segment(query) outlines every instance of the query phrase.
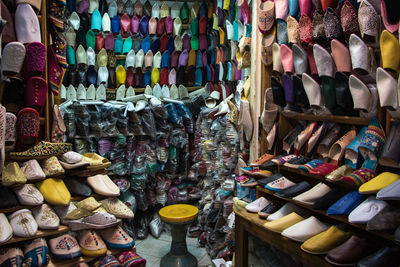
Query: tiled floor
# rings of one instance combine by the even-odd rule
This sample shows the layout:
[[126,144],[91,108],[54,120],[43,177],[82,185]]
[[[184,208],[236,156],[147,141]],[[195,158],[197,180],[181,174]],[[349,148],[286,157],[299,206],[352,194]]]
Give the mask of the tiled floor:
[[[158,239],[155,239],[152,235],[148,235],[147,239],[143,240],[136,240],[136,250],[139,255],[147,260],[146,267],[156,267],[160,266],[160,261],[163,256],[170,250],[170,246],[171,236],[164,231]],[[205,267],[212,266],[211,260],[206,251],[205,248],[197,246],[197,238],[187,238],[187,244],[189,252],[193,254],[197,258],[199,267]]]

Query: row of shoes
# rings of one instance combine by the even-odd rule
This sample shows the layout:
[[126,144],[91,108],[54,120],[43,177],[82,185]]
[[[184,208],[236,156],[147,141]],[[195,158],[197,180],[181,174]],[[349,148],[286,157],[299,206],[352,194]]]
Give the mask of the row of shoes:
[[[376,44],[379,38],[381,15],[383,19],[384,25],[389,32],[394,32],[398,30],[398,26],[399,18],[390,11],[392,3],[385,4],[386,1],[381,5],[380,1],[369,1],[365,0],[356,2],[351,0],[338,3],[338,1],[321,1],[322,5],[317,1],[313,2],[314,7],[311,6],[311,1],[303,1],[293,0],[287,1],[283,0],[276,3],[270,2],[260,4],[259,8],[267,19],[259,21],[258,26],[261,32],[276,34],[271,30],[276,19],[277,27],[276,36],[279,44],[298,43],[311,44],[315,42],[325,46],[331,39],[347,40],[351,34],[360,34],[369,44]],[[389,19],[388,13],[392,13]]]
[[[281,206],[262,197],[247,205],[242,201],[235,198],[236,206],[244,206],[248,212],[260,212],[263,216],[267,215],[268,222],[264,223],[264,227],[269,230],[280,234],[285,237],[294,241],[302,243],[301,248],[305,252],[313,254],[327,254],[325,258],[328,262],[337,265],[350,265],[357,264],[357,266],[370,266],[374,264],[380,264],[383,262],[390,264],[399,261],[395,255],[399,252],[399,247],[385,247],[378,249],[374,248],[367,239],[354,235],[347,231],[346,227],[342,225],[332,226],[319,220],[313,216],[306,218],[298,214],[306,214],[301,208],[291,203],[287,203]],[[360,205],[360,210],[366,210],[372,200],[368,199]],[[376,221],[375,224],[380,225]],[[354,212],[358,209],[357,207]]]
[[[7,242],[13,236],[28,238],[33,237],[37,234],[38,230],[53,230],[58,229],[61,223],[70,227],[72,231],[77,231],[87,229],[104,229],[115,225],[119,223],[121,219],[132,219],[134,215],[131,209],[126,206],[126,205],[116,198],[108,198],[98,202],[93,197],[89,197],[75,203],[71,202],[66,206],[55,206],[54,209],[47,204],[37,204],[32,210],[24,209],[18,210],[7,217],[1,212],[1,222],[3,231],[1,235],[1,243]],[[37,196],[36,192],[32,190],[32,195]]]
[[[5,264],[12,262],[17,266],[23,266],[23,263],[32,264],[37,264],[34,266],[45,266],[53,260],[58,261],[74,259],[82,255],[90,257],[100,258],[96,266],[108,266],[107,263],[119,263],[113,266],[121,266],[118,260],[122,256],[129,257],[131,261],[134,256],[144,262],[146,261],[140,258],[132,249],[135,243],[134,241],[120,226],[103,230],[99,234],[93,231],[88,230],[80,233],[77,239],[69,234],[65,234],[48,240],[49,248],[45,239],[41,238],[34,239],[24,245],[24,254],[20,248],[3,248],[1,254],[0,263]],[[107,256],[108,249],[119,249],[127,251],[119,253],[115,257],[109,254]],[[51,258],[49,253],[51,251]]]

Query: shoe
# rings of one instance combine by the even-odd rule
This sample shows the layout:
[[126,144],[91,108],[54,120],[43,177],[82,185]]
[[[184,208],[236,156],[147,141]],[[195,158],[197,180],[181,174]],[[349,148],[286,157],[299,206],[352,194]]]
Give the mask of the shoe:
[[282,206],[279,210],[269,215],[267,218],[268,221],[273,221],[281,218],[292,213],[303,213],[303,209],[296,205],[291,203],[286,203],[286,204]]
[[45,230],[50,229],[58,229],[59,225],[60,225],[60,221],[57,215],[53,209],[47,204],[42,204],[41,206],[33,209],[32,210],[33,215],[38,225],[39,229]]
[[324,177],[328,180],[333,181],[337,181],[341,179],[342,177],[350,175],[353,171],[354,173],[354,169],[349,166],[345,165],[343,165],[341,166]]
[[366,229],[368,231],[381,231],[394,232],[400,224],[400,212],[397,210],[389,211],[391,210],[387,211],[383,211],[378,214],[371,219],[367,224]]
[[100,175],[91,176],[87,178],[87,182],[97,194],[110,197],[119,196],[120,192],[119,189],[112,181],[107,175],[103,175],[99,174]]
[[109,213],[114,215],[114,216],[118,218],[129,219],[133,219],[134,215],[131,209],[122,202],[117,198],[108,198],[99,202],[101,203],[103,208]]
[[362,194],[374,194],[378,192],[380,190],[386,187],[399,180],[400,180],[400,176],[396,174],[388,172],[384,172],[367,182],[363,184],[359,187],[359,192]]
[[49,204],[56,205],[68,205],[70,201],[71,197],[71,195],[64,183],[62,179],[49,178],[45,180],[37,183],[36,182],[36,187],[37,187],[44,198]]
[[337,201],[331,206],[327,209],[327,214],[330,215],[348,215],[366,198],[357,191],[353,191],[348,193]]
[[367,43],[375,44],[377,41],[379,37],[380,19],[378,14],[376,10],[372,4],[371,6],[371,3],[367,1],[362,1],[359,7],[358,14],[358,20],[361,36]]
[[11,158],[17,160],[41,159],[44,159],[53,156],[58,156],[72,150],[72,144],[68,143],[52,143],[44,141],[41,141],[36,145],[29,149],[23,152],[11,152],[10,155]]
[[49,244],[50,250],[54,259],[59,260],[68,260],[76,258],[80,256],[81,256],[81,250],[77,241],[75,238],[67,234],[66,234],[55,238],[53,238],[49,240]]
[[367,240],[354,235],[352,235],[348,240],[341,245],[329,251],[329,252],[325,258],[326,261],[334,265],[345,266],[356,265],[357,261],[366,256],[371,249],[369,244]]
[[377,199],[384,200],[399,200],[400,198],[400,181],[397,181],[393,183],[382,189],[378,191],[377,196],[376,194]]
[[102,237],[103,237],[105,243],[109,249],[129,249],[135,246],[135,241],[119,226],[113,228],[109,228],[100,232]]
[[281,234],[283,236],[296,241],[299,242],[304,242],[310,238],[328,229],[328,226],[313,216],[310,217],[295,224],[290,227],[285,229]]
[[350,213],[348,217],[349,222],[351,223],[355,223],[364,224],[370,221],[370,220],[384,209],[386,208],[388,204],[384,201],[375,199],[375,196],[370,196]]
[[357,267],[378,266],[391,266],[389,265],[395,266],[399,264],[400,262],[397,256],[400,251],[398,247],[385,247],[383,248],[382,248],[376,252],[364,258],[357,262]]
[[286,198],[292,198],[306,191],[311,188],[311,183],[310,185],[307,181],[303,181],[299,183],[298,183],[295,185],[278,192],[276,194],[281,197]]
[[314,236],[305,241],[301,246],[302,250],[311,254],[326,254],[332,249],[342,244],[348,239],[350,238],[350,233],[343,231],[335,226],[331,226],[329,229]]
[[44,199],[42,195],[38,189],[32,184],[26,184],[21,187],[15,188],[14,191],[17,197],[20,204],[23,205],[31,206],[35,206],[43,204]]
[[376,176],[376,173],[374,171],[367,168],[361,168],[345,176],[342,176],[339,180],[350,184],[359,186],[368,181],[372,179]]
[[25,262],[27,262],[33,266],[46,266],[49,264],[50,260],[49,250],[47,246],[46,240],[42,238],[38,238],[31,241],[24,245],[24,254]]
[[6,242],[12,238],[13,234],[13,230],[4,213],[0,213],[0,227],[2,230],[1,234],[0,235],[0,244]]
[[0,257],[0,264],[6,266],[24,266],[24,256],[20,248],[2,248],[0,251],[1,256]]
[[289,188],[297,184],[294,183],[285,177],[282,177],[266,185],[265,186],[266,189],[277,192],[281,191],[287,188]]
[[247,205],[246,206],[246,210],[249,212],[257,213],[266,207],[269,203],[270,202],[263,197],[261,197],[251,203]]
[[280,233],[286,229],[304,220],[305,219],[293,211],[292,213],[291,213],[276,220],[264,223],[264,227],[268,228],[267,229],[277,233]]
[[269,204],[264,208],[258,212],[258,216],[263,219],[267,219],[267,218],[269,215],[274,213],[279,210],[282,206],[282,205],[277,202],[269,202]]
[[8,219],[13,231],[14,236],[22,237],[26,238],[35,236],[38,230],[38,226],[30,211],[27,209],[22,209],[15,212],[8,216]]
[[104,242],[100,236],[96,233],[93,231],[87,231],[89,230],[82,232],[79,237],[79,244],[81,248],[81,251],[84,256],[95,257],[104,256],[107,252],[107,248]]

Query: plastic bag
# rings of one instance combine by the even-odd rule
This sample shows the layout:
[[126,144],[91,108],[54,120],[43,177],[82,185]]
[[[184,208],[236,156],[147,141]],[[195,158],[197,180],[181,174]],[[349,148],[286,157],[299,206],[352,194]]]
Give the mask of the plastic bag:
[[156,140],[156,124],[153,113],[152,112],[150,107],[146,107],[141,113],[141,123],[143,127],[143,131],[149,136],[151,140]]

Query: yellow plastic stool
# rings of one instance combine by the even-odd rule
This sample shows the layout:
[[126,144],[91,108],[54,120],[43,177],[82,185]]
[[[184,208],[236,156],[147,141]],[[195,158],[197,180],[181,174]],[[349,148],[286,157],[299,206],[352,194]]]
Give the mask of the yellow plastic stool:
[[198,214],[198,210],[195,206],[184,204],[174,204],[160,209],[159,214],[161,219],[170,229],[172,238],[170,251],[162,258],[160,263],[160,267],[176,267],[180,266],[191,267],[197,267],[197,259],[191,254],[187,251],[186,236],[187,230],[190,224],[197,218]]

